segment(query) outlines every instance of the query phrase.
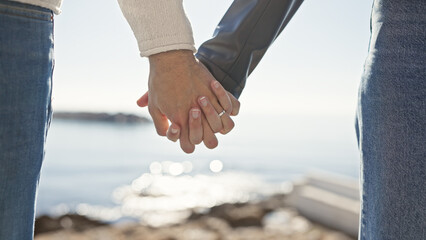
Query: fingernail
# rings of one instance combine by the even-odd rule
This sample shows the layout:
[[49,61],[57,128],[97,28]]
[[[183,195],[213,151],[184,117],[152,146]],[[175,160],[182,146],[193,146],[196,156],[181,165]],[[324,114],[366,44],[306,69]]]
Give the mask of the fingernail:
[[207,106],[207,101],[206,97],[201,97],[200,100],[202,106],[205,107]]
[[178,129],[172,128],[171,129],[172,134],[174,134],[178,133]]
[[198,110],[192,110],[192,116],[195,120],[196,119],[200,116],[200,111]]
[[213,84],[216,89],[218,89],[220,85],[221,84],[217,81],[215,81],[214,84]]

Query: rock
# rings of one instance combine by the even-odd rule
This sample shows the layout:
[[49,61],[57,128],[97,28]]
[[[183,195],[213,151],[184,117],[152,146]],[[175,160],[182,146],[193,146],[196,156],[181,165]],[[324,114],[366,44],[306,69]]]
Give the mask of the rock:
[[319,230],[321,229],[315,228],[313,229],[307,233],[305,234],[306,238],[306,240],[321,240],[323,235],[323,231]]
[[63,228],[58,220],[49,216],[44,215],[39,217],[38,217],[35,222],[35,228],[34,235],[37,235],[41,233],[49,232],[58,230],[63,229]]
[[287,207],[286,204],[285,199],[286,201],[287,195],[285,194],[276,194],[274,195],[269,197],[263,200],[258,203],[264,210],[266,212],[270,212],[275,210],[278,209]]
[[179,235],[178,233],[179,238],[177,239],[188,240],[201,240],[199,239],[208,240],[219,240],[219,236],[215,233],[209,230],[201,228],[185,228]]
[[281,232],[284,234],[289,235],[297,233],[305,233],[312,229],[312,224],[308,220],[303,217],[298,215],[296,211],[288,209],[279,209],[269,213],[264,217],[263,222],[265,229],[272,231]]
[[200,218],[201,227],[208,229],[221,235],[225,235],[231,231],[232,231],[232,229],[225,220],[213,217],[205,217],[201,219]]
[[158,228],[153,228],[136,224],[126,225],[111,225],[89,229],[80,233],[71,229],[64,229],[59,231],[37,235],[35,240],[124,240],[185,240],[353,240],[340,233],[330,230],[319,225],[312,224],[311,229],[307,232],[294,232],[292,233],[280,231],[271,231],[265,228],[252,226],[250,227],[244,227],[232,228],[227,224],[225,220],[207,216],[205,216],[196,220],[192,220],[178,225]]
[[328,234],[321,240],[351,240],[353,239],[349,237],[342,233],[338,232],[332,232]]
[[225,204],[213,207],[208,215],[215,217],[223,219],[227,221],[231,227],[254,226],[262,226],[262,219],[266,213],[262,207],[257,204],[246,203],[248,204]]
[[66,120],[83,121],[99,122],[120,123],[129,123],[133,124],[138,123],[147,123],[151,122],[149,119],[132,114],[127,114],[119,113],[115,114],[103,113],[78,112],[56,112],[53,114],[53,118],[58,119]]
[[290,234],[294,232],[290,224],[293,219],[297,214],[296,212],[290,210],[284,209],[280,209],[266,214],[263,220],[263,225],[267,230],[284,232]]
[[65,239],[72,240],[157,240],[354,240],[341,233],[314,222],[311,222],[299,214],[296,210],[286,207],[284,201],[284,195],[280,196],[274,196],[256,203],[230,203],[216,206],[208,210],[194,209],[191,217],[183,223],[156,228],[141,225],[136,223],[125,225],[108,225],[77,215],[67,215],[56,218],[45,216],[38,218],[36,225],[36,240],[61,240]]
[[88,218],[77,214],[68,214],[55,218],[48,216],[42,216],[37,218],[35,224],[35,229],[34,234],[36,235],[42,233],[60,230],[63,229],[71,229],[78,232],[84,231],[88,229],[106,225],[108,224],[93,220]]

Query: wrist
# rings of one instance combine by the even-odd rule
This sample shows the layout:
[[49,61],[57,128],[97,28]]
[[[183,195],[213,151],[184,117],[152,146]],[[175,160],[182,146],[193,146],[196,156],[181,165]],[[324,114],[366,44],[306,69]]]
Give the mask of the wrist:
[[196,61],[196,59],[192,51],[188,50],[175,50],[171,51],[163,52],[160,53],[151,55],[148,57],[150,65],[151,68],[157,66],[172,66],[175,64]]

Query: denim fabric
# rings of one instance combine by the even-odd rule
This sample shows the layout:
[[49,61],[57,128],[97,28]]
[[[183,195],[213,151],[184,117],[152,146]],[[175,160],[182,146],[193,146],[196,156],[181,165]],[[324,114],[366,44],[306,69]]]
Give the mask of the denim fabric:
[[426,239],[426,1],[422,0],[401,1],[397,0],[374,0],[371,21],[371,35],[369,51],[360,87],[359,97],[357,129],[359,147],[362,161],[361,168],[362,204],[361,209],[360,232],[359,237],[363,240],[415,240]]
[[0,240],[27,240],[33,238],[33,231],[36,193],[44,152],[44,145],[51,114],[51,85],[53,66],[53,16],[50,10],[28,5],[0,0]]

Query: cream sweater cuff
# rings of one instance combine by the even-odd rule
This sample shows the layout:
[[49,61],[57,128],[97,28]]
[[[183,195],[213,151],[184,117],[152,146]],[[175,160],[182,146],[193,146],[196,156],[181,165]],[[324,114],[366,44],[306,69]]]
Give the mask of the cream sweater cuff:
[[123,13],[133,31],[138,43],[140,53],[143,57],[166,51],[183,49],[195,51],[193,36],[191,26],[183,8],[183,0],[118,0],[120,6]]
[[24,3],[42,7],[47,8],[51,10],[56,14],[60,14],[61,12],[60,8],[62,3],[62,0],[12,0],[12,1]]

